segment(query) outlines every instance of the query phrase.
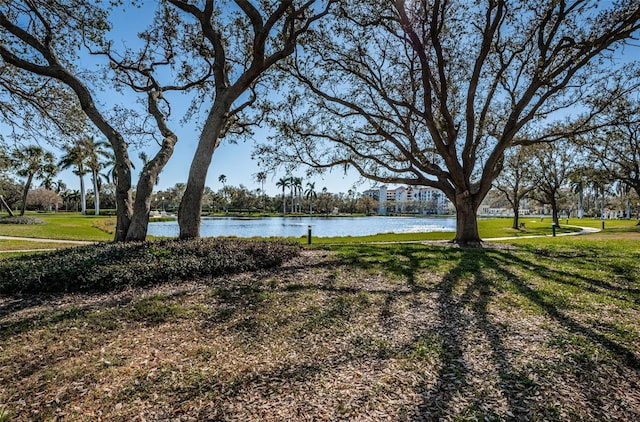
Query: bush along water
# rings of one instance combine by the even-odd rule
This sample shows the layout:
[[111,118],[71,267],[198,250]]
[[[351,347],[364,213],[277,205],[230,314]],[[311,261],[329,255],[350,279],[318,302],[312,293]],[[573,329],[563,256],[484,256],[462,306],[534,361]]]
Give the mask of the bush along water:
[[0,261],[0,293],[6,294],[25,293],[83,292],[104,292],[171,281],[222,275],[278,266],[299,253],[300,245],[291,242],[277,241],[243,241],[239,240],[203,238],[191,240],[166,240],[147,242],[102,243],[88,246],[58,250],[41,254],[21,256]]

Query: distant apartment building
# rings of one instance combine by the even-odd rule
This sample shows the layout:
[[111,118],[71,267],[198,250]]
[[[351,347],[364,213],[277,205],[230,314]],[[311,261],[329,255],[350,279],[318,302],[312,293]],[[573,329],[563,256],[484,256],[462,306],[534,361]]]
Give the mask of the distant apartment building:
[[428,214],[443,214],[451,212],[453,207],[451,203],[443,192],[436,188],[421,186],[401,186],[394,189],[390,189],[384,185],[376,189],[370,189],[363,192],[362,196],[368,196],[379,202],[379,213],[384,214],[391,212],[406,212]]

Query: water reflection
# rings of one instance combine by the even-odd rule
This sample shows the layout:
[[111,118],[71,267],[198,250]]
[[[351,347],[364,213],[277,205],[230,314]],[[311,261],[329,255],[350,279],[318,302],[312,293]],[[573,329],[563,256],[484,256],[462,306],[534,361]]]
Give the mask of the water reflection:
[[[258,237],[298,237],[306,235],[308,226],[312,227],[313,236],[320,237],[349,236],[359,236],[383,233],[402,233],[455,231],[455,218],[399,217],[278,217],[256,218],[220,217],[204,217],[201,224],[201,236],[206,237],[219,236]],[[148,235],[158,236],[176,237],[180,232],[176,221],[166,222],[149,223]]]

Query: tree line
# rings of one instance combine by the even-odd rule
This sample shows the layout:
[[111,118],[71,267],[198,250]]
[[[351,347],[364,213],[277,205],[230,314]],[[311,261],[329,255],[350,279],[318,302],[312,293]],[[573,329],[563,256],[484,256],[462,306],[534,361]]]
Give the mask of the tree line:
[[[79,211],[84,215],[90,207],[95,215],[100,215],[103,202],[109,214],[116,209],[114,167],[113,157],[103,144],[88,137],[85,141],[65,146],[63,154],[59,157],[37,145],[28,145],[13,149],[0,157],[0,210],[4,209],[11,215],[19,205],[19,215],[23,216],[27,208],[46,211]],[[280,178],[274,185],[282,188],[282,196],[268,196],[265,190],[267,172],[258,172],[254,178],[261,188],[249,189],[243,185],[235,186],[227,184],[227,178],[223,173],[217,180],[224,186],[216,192],[205,185],[200,213],[242,212],[281,213],[286,214],[330,214],[336,210],[342,213],[363,213],[370,214],[376,211],[377,203],[369,198],[360,197],[354,187],[343,193],[330,193],[325,187],[317,191],[314,182],[306,182],[303,189],[303,178],[290,176]],[[155,191],[150,198],[150,210],[174,212],[178,211],[186,190],[186,183],[177,183],[173,187]],[[56,178],[59,172],[70,168],[79,179],[80,190],[70,190],[62,180]],[[86,190],[85,176],[91,181],[92,189]],[[284,208],[279,207],[281,203],[287,204]],[[131,192],[135,199],[137,191]]]
[[[441,190],[456,207],[457,228],[455,242],[478,246],[477,211],[516,150],[567,141],[591,150],[605,169],[615,167],[608,159],[613,140],[630,135],[608,118],[624,110],[625,100],[633,111],[638,84],[637,62],[621,59],[640,28],[640,5],[636,2],[604,2],[581,0],[392,1],[318,0],[233,1],[229,2],[166,0],[158,3],[153,21],[140,29],[136,44],[113,41],[114,2],[11,0],[0,3],[0,88],[3,119],[17,135],[47,131],[72,138],[88,125],[107,141],[115,162],[117,217],[115,240],[141,240],[145,237],[154,184],[178,143],[171,105],[176,96],[189,95],[193,103],[182,120],[198,128],[198,142],[179,209],[180,238],[198,237],[205,181],[213,153],[223,140],[250,137],[252,125],[269,125],[277,134],[259,145],[254,154],[268,168],[306,166],[320,172],[335,167],[355,169],[363,177],[384,183],[430,186]],[[133,187],[130,149],[144,141],[157,143]],[[133,110],[125,103],[106,110],[99,94],[108,90],[137,95],[141,106]],[[80,57],[100,57],[106,65],[86,67]],[[136,13],[136,2],[121,2],[127,12]],[[609,141],[593,142],[604,133]]]

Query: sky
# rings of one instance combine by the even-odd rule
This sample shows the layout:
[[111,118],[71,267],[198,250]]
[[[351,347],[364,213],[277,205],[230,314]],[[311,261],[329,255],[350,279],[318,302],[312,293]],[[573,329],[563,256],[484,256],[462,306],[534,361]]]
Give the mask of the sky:
[[[226,184],[237,186],[241,184],[250,189],[262,187],[255,179],[255,175],[262,170],[251,157],[254,143],[250,140],[246,142],[232,143],[224,141],[214,153],[208,175],[206,185],[215,191],[223,187],[218,179],[223,173],[226,177]],[[183,114],[178,111],[188,106],[179,102],[171,102],[175,112],[171,128],[177,132],[179,141],[176,146],[174,154],[160,175],[156,190],[163,190],[173,186],[177,183],[186,183],[190,164],[199,138],[199,132],[195,124],[182,125],[178,123]],[[137,39],[136,34],[145,28],[152,18],[156,2],[144,2],[142,9],[130,9],[126,12],[121,9],[114,13],[114,26],[111,36],[116,45],[125,43],[133,47]],[[303,177],[303,184],[314,181],[317,192],[325,187],[332,193],[346,192],[354,186],[359,193],[378,184],[373,182],[361,180],[353,171],[345,175],[340,167],[323,175],[318,175],[311,179],[305,178],[305,169],[301,168],[291,175]],[[125,92],[125,97],[115,92],[104,91],[99,94],[98,99],[106,104],[120,103],[125,104],[132,101]],[[277,195],[281,190],[275,186],[280,177],[287,176],[284,171],[268,174],[264,187],[268,194]],[[69,189],[79,189],[79,180],[70,169],[62,172],[59,176],[67,185]],[[269,135],[269,128],[254,128],[253,141],[264,141]],[[142,166],[137,157],[139,151],[133,150],[130,153],[135,165],[134,176],[134,185],[137,180],[137,172]],[[638,58],[638,48],[627,47],[626,52]],[[156,152],[152,145],[144,149],[150,155]],[[87,56],[83,56],[88,64],[96,60]]]
[[[262,170],[256,161],[251,159],[254,141],[263,141],[269,134],[268,128],[253,127],[253,138],[245,142],[231,143],[225,139],[214,153],[208,173],[206,185],[215,191],[223,187],[218,179],[223,173],[226,177],[226,184],[236,186],[241,184],[251,190],[263,187],[255,179],[255,175]],[[186,183],[190,166],[200,135],[199,130],[195,123],[181,124],[180,120],[189,104],[187,100],[175,97],[171,100],[172,116],[170,128],[178,134],[178,140],[173,155],[161,173],[155,191],[168,189],[178,183]],[[153,17],[156,2],[143,2],[142,8],[119,9],[114,12],[113,27],[110,36],[116,47],[125,45],[135,48],[137,41],[137,33],[145,29]],[[309,178],[305,177],[305,169],[301,168],[290,175],[302,177],[304,186],[309,182],[315,182],[315,188],[318,192],[324,187],[333,193],[346,192],[355,185],[358,191],[368,189],[373,183],[363,181],[354,173],[344,174],[342,169]],[[135,96],[125,90],[123,94],[105,89],[96,94],[96,99],[104,112],[116,104],[126,105],[135,101]],[[142,164],[138,157],[139,151],[145,151],[149,157],[154,155],[158,147],[152,142],[142,149],[130,149],[130,156],[134,164],[133,181],[135,186]],[[287,175],[284,170],[277,173],[268,173],[264,186],[266,192],[271,195],[277,195],[281,190],[275,185],[278,179]],[[72,169],[60,171],[56,179],[60,179],[72,190],[79,189],[80,184],[78,176],[73,174]],[[81,53],[80,64],[90,69],[99,63],[100,59]],[[47,142],[41,142],[44,148],[53,152],[59,157],[62,153]],[[85,176],[85,185],[92,186],[87,176]]]

